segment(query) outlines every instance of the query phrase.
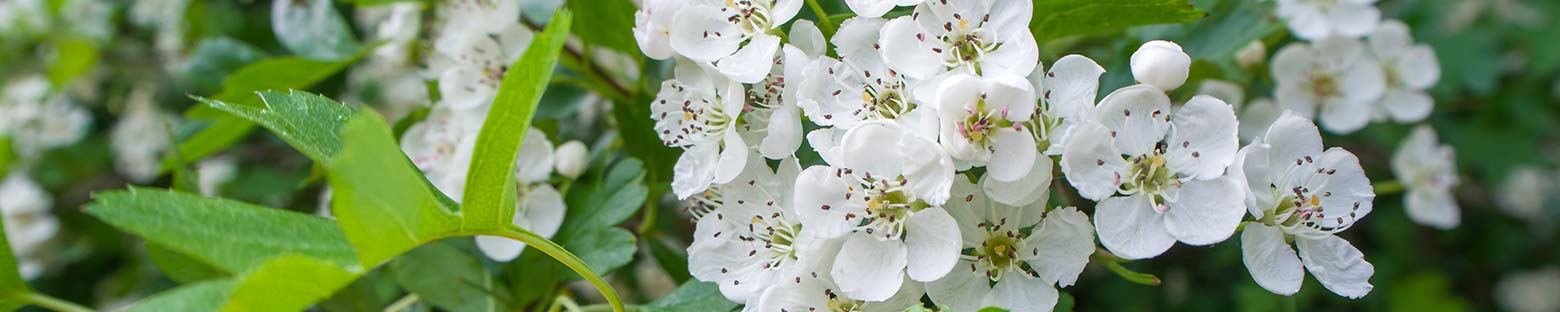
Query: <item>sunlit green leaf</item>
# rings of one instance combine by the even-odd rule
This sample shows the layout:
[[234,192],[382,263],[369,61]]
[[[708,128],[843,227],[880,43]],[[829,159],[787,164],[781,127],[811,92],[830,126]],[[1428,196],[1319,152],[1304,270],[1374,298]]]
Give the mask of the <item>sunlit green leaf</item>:
[[8,238],[5,235],[4,220],[4,216],[0,214],[0,310],[12,311],[21,306],[25,303],[17,297],[32,292],[31,288],[23,281],[17,268],[17,261],[12,253]]
[[67,39],[54,41],[54,58],[48,69],[49,81],[56,86],[62,86],[93,68],[97,63],[100,57],[100,53],[97,47],[90,41],[82,39]]
[[347,238],[357,248],[359,261],[371,268],[440,234],[457,229],[459,220],[455,214],[442,208],[420,173],[404,155],[391,137],[390,131],[381,116],[369,109],[365,109],[349,120],[342,136],[344,147],[333,158],[328,179],[334,191],[334,199],[331,206]]
[[1044,42],[1049,39],[1078,35],[1086,35],[1107,33],[1141,25],[1181,23],[1194,21],[1207,15],[1184,0],[1036,0],[1034,4],[1034,13],[1030,21],[1030,28],[1037,41]]
[[258,123],[286,141],[293,147],[312,159],[327,160],[341,148],[340,128],[345,125],[347,119],[354,113],[351,108],[319,95],[292,90],[284,92],[272,91],[263,91],[257,92],[263,106],[243,105],[196,97],[198,101],[218,109]]
[[230,279],[223,279],[189,284],[160,293],[138,302],[124,311],[129,312],[195,311],[215,311],[220,308],[230,292],[234,289],[237,283]]

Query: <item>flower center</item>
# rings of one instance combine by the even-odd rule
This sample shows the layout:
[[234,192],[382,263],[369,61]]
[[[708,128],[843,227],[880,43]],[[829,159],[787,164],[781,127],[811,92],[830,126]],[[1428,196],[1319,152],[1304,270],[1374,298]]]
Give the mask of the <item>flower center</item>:
[[1174,201],[1181,183],[1174,171],[1169,168],[1163,155],[1165,148],[1165,143],[1160,143],[1151,154],[1136,156],[1129,159],[1128,173],[1125,181],[1116,181],[1120,187],[1120,192],[1124,194],[1134,194],[1141,193],[1149,196],[1156,211],[1163,213],[1168,210],[1168,206],[1163,204],[1167,200]]
[[735,14],[729,17],[727,21],[737,25],[747,34],[760,33],[768,30],[772,25],[770,14],[772,2],[770,1],[734,0],[727,0],[722,11],[727,12],[734,12]]
[[998,49],[1000,45],[994,39],[994,32],[983,27],[989,19],[989,14],[981,16],[980,21],[973,21],[955,12],[953,21],[947,22],[943,25],[943,29],[946,33],[940,39],[949,45],[950,49],[946,51],[933,50],[944,55],[944,66],[951,68],[962,66],[969,66],[971,71],[976,74],[980,73],[979,63],[982,57]]
[[828,300],[827,305],[828,311],[833,312],[846,312],[865,311],[864,302],[847,298],[842,296],[830,294],[831,298]]
[[989,143],[990,133],[993,129],[1012,127],[1016,129],[1021,126],[1007,119],[1008,111],[1005,109],[993,112],[986,109],[986,95],[981,94],[975,106],[968,108],[966,117],[956,125],[960,134],[970,142],[978,146],[985,147]]
[[1336,205],[1330,208],[1322,206],[1335,195],[1332,191],[1310,188],[1319,184],[1311,182],[1321,181],[1336,173],[1336,169],[1323,167],[1319,164],[1314,163],[1310,155],[1296,160],[1289,172],[1293,175],[1300,175],[1296,180],[1298,185],[1282,190],[1276,185],[1270,184],[1273,192],[1278,193],[1277,207],[1272,208],[1259,222],[1267,225],[1280,227],[1292,234],[1330,234],[1340,232],[1352,226],[1358,218],[1357,212],[1360,208],[1361,203],[1357,201],[1345,205]]
[[801,224],[791,224],[784,219],[780,213],[776,212],[767,217],[763,216],[753,216],[748,227],[749,236],[741,238],[746,241],[762,243],[762,250],[766,260],[762,267],[766,269],[778,268],[789,262],[797,259],[795,249],[792,245],[801,229]]
[[1021,240],[1022,235],[1011,230],[1005,231],[996,230],[998,226],[993,226],[986,239],[975,251],[979,266],[984,269],[987,277],[992,281],[999,281],[1005,272],[1022,269],[1018,253],[1022,251]]
[[[931,207],[928,203],[912,197],[906,191],[904,186],[909,182],[902,177],[897,177],[890,179],[875,179],[870,176],[860,178],[863,186],[862,199],[867,205],[865,213],[859,227],[864,233],[884,239],[900,239],[905,231],[905,220],[916,212]],[[848,221],[856,216],[846,215]]]
[[1314,96],[1318,101],[1334,97],[1340,95],[1335,76],[1328,74],[1319,74],[1314,74],[1312,81],[1311,90]]

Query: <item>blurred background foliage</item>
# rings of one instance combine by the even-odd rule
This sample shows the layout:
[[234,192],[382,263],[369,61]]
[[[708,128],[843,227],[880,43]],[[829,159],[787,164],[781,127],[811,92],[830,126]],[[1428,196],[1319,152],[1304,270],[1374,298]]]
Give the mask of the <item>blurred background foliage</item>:
[[[1407,22],[1417,40],[1434,46],[1444,74],[1432,91],[1437,107],[1427,122],[1457,151],[1462,184],[1455,190],[1464,216],[1458,229],[1442,231],[1414,224],[1404,215],[1401,193],[1379,195],[1374,213],[1345,235],[1376,267],[1373,293],[1352,302],[1329,293],[1311,278],[1292,299],[1271,294],[1256,285],[1243,268],[1237,239],[1205,248],[1181,246],[1153,260],[1128,263],[1127,268],[1156,275],[1164,282],[1158,287],[1130,283],[1097,266],[1090,266],[1057,308],[1101,310],[1277,311],[1282,310],[1497,311],[1496,285],[1506,276],[1560,265],[1554,221],[1560,220],[1560,196],[1553,196],[1560,155],[1560,27],[1560,0],[1381,0],[1383,16]],[[332,1],[344,26],[335,35],[353,45],[323,45],[318,33],[277,33],[273,27],[269,0],[187,0],[172,48],[154,27],[131,21],[131,0],[47,0],[49,28],[0,37],[0,69],[10,81],[27,73],[43,73],[93,112],[92,130],[84,141],[45,153],[30,171],[55,200],[53,212],[62,224],[47,253],[48,271],[30,284],[43,293],[100,308],[117,307],[186,282],[218,274],[116,229],[80,211],[94,191],[122,188],[129,182],[115,173],[108,131],[124,108],[125,97],[139,82],[156,82],[155,104],[167,112],[199,111],[186,94],[213,96],[224,92],[227,76],[255,62],[297,56],[331,61],[345,59],[369,42],[370,25],[356,23],[361,7],[389,1]],[[628,301],[644,303],[663,297],[660,307],[700,310],[731,308],[705,285],[693,284],[666,295],[689,278],[684,250],[692,229],[678,203],[666,195],[675,151],[661,146],[649,130],[646,105],[672,66],[640,57],[628,30],[633,24],[632,0],[525,1],[526,24],[544,25],[553,8],[567,4],[579,18],[559,73],[543,99],[534,123],[556,142],[578,138],[593,148],[591,173],[642,165],[646,200],[612,204],[613,211],[633,211],[621,225],[637,234],[637,240],[579,243],[630,251],[610,275]],[[1056,36],[1039,27],[1043,62],[1078,52],[1107,65],[1102,91],[1132,83],[1127,58],[1143,40],[1170,39],[1182,43],[1195,61],[1189,87],[1204,79],[1226,80],[1249,86],[1246,97],[1271,96],[1272,83],[1265,66],[1246,69],[1235,63],[1235,53],[1249,42],[1260,39],[1271,52],[1294,40],[1274,14],[1273,3],[1250,0],[1191,0],[1193,21],[1182,24],[1094,28],[1085,20],[1054,31],[1074,35]],[[595,294],[550,259],[531,250],[512,263],[496,263],[476,255],[470,240],[449,240],[420,248],[355,282],[318,306],[323,311],[379,310],[411,291],[443,310],[475,310],[458,304],[500,298],[512,309],[546,306],[555,295],[573,293],[589,303]],[[240,163],[236,179],[221,188],[221,195],[246,202],[307,213],[317,212],[323,188],[317,168],[271,133],[254,130],[225,152]],[[1389,158],[1412,126],[1378,123],[1348,136],[1326,136],[1326,143],[1357,152],[1373,181],[1393,180]],[[1501,206],[1507,179],[1519,168],[1538,168],[1549,182],[1538,219],[1509,215]],[[357,105],[378,105],[372,88],[348,88],[349,75],[335,72],[306,89]],[[171,130],[183,142],[213,124],[209,119],[191,116]],[[77,1],[107,1],[108,14],[80,16]],[[838,1],[819,1],[837,23],[850,12]],[[572,210],[599,195],[577,190],[567,196]],[[1062,8],[1077,1],[1037,0],[1037,19],[1048,8]],[[413,111],[396,124],[399,130],[425,113]],[[174,178],[165,176],[149,184],[169,187]],[[618,63],[604,63],[600,54],[616,54]],[[108,34],[92,33],[91,23],[101,23]],[[818,20],[817,14],[804,8],[800,18]],[[585,174],[602,180],[617,175]],[[1179,5],[1180,0],[1147,1]]]

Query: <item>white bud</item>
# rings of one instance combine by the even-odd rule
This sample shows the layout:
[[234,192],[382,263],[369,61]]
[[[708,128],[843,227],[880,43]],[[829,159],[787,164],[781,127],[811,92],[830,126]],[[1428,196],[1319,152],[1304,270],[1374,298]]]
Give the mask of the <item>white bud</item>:
[[559,146],[555,153],[555,164],[557,172],[564,176],[571,178],[576,178],[583,173],[588,161],[587,158],[588,151],[586,146],[582,142],[575,140],[571,140]]
[[1184,84],[1188,77],[1191,61],[1190,57],[1184,52],[1180,46],[1172,42],[1159,40],[1144,43],[1131,57],[1130,63],[1133,74],[1137,81],[1167,91],[1172,90]]
[[1259,40],[1253,40],[1236,52],[1236,60],[1239,65],[1244,68],[1249,68],[1263,63],[1267,53],[1267,49],[1264,43]]

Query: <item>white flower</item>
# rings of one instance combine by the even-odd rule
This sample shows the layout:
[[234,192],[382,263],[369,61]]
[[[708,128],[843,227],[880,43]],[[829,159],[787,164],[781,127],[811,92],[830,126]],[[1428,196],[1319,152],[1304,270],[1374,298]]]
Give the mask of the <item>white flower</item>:
[[43,245],[56,234],[59,227],[58,221],[50,212],[52,205],[52,198],[43,189],[21,172],[13,172],[0,185],[0,211],[4,216],[4,233],[17,260],[20,273],[25,280],[35,278],[42,273],[43,267],[39,254],[45,251]]
[[697,219],[694,240],[688,249],[690,273],[699,280],[717,283],[725,298],[754,307],[764,290],[778,285],[794,283],[804,277],[827,273],[827,266],[817,266],[814,262],[832,259],[839,246],[838,240],[824,240],[810,234],[793,209],[791,188],[800,169],[795,158],[784,159],[778,172],[772,170],[754,154],[739,178],[731,183],[719,185],[700,195],[693,197],[694,206],[691,210]]
[[1434,50],[1426,44],[1414,44],[1408,26],[1397,20],[1391,20],[1384,23],[1372,33],[1368,39],[1368,43],[1373,54],[1379,61],[1385,76],[1385,91],[1378,103],[1377,116],[1387,116],[1398,122],[1406,123],[1419,121],[1428,116],[1433,107],[1433,100],[1425,91],[1438,81],[1440,74],[1440,67]]
[[[518,152],[516,162],[516,179],[521,188],[515,214],[511,217],[513,224],[549,239],[559,230],[567,209],[562,194],[545,182],[554,170],[554,147],[544,133],[535,128],[530,128]],[[519,256],[526,246],[524,243],[503,237],[489,236],[476,236],[476,245],[488,258],[498,261],[509,261]],[[460,170],[465,171],[469,164],[469,157]],[[458,198],[459,194],[450,196]]]
[[971,252],[962,256],[954,271],[927,285],[928,293],[935,303],[955,311],[973,311],[986,306],[994,306],[1016,311],[1048,311],[1059,300],[1056,287],[1073,285],[1094,251],[1094,230],[1086,215],[1074,208],[1060,208],[1047,212],[1043,202],[1031,206],[1015,207],[988,201],[980,188],[963,179],[955,182],[954,198],[947,206],[957,221],[963,240],[963,247]]
[[[814,166],[803,171],[796,180],[795,196],[798,219],[804,224],[803,233],[827,239],[844,239],[842,251],[835,257],[831,273],[842,294],[853,299],[868,301],[882,301],[890,298],[904,286],[906,275],[912,281],[925,282],[939,279],[952,270],[959,255],[960,241],[956,223],[946,210],[914,196],[906,187],[911,181],[903,178],[886,178],[849,169]],[[863,124],[852,130],[881,128],[873,131],[891,131],[886,127]],[[943,185],[951,185],[951,181],[944,180]],[[893,167],[889,164],[878,164],[882,167]]]
[[713,70],[696,64],[682,63],[678,65],[677,78],[663,82],[657,97],[651,104],[651,118],[656,122],[655,130],[665,145],[685,149],[674,166],[673,191],[679,198],[684,199],[706,189],[712,184],[723,184],[732,180],[742,171],[748,158],[749,147],[737,130],[738,120],[745,106],[745,90],[742,84],[708,72]]
[[830,39],[841,59],[822,57],[816,59],[805,69],[800,84],[798,105],[812,122],[822,126],[831,126],[844,132],[860,121],[884,119],[897,119],[917,108],[917,102],[911,100],[911,80],[888,67],[883,61],[879,33],[886,21],[876,18],[853,18],[843,22],[834,37]]
[[758,150],[765,158],[780,159],[792,156],[800,146],[803,139],[800,108],[798,101],[804,74],[810,67],[810,60],[824,53],[825,44],[821,32],[810,22],[803,20],[793,24],[791,35],[794,41],[783,46],[781,55],[776,58],[770,75],[750,88],[743,123],[739,124],[747,142],[758,142]]
[[571,140],[559,146],[555,153],[555,168],[558,173],[571,179],[577,178],[583,173],[587,166],[589,161],[589,152],[585,144],[576,140]]
[[1236,62],[1243,68],[1251,68],[1264,62],[1267,56],[1267,46],[1260,40],[1254,40],[1236,51]]
[[635,26],[633,30],[638,45],[643,53],[652,59],[663,60],[671,58],[674,52],[670,46],[671,36],[671,27],[676,13],[688,4],[688,0],[645,0],[635,15]]
[[913,124],[903,124],[884,120],[863,123],[851,129],[843,136],[839,156],[842,168],[853,171],[860,171],[865,178],[899,182],[897,189],[912,197],[933,205],[942,205],[949,197],[950,182],[955,178],[953,160],[940,149],[927,133],[912,131]]
[[1145,43],[1131,55],[1130,64],[1134,78],[1141,83],[1153,86],[1162,90],[1169,91],[1174,89],[1185,83],[1189,74],[1191,62],[1190,56],[1186,54],[1178,44],[1172,42],[1160,40],[1153,40]]
[[1524,312],[1539,312],[1560,310],[1560,298],[1554,295],[1560,292],[1560,268],[1550,266],[1536,270],[1517,273],[1513,273],[1501,278],[1494,288],[1495,299],[1501,308],[1511,311]]
[[1550,194],[1555,192],[1557,185],[1550,171],[1535,166],[1521,166],[1507,173],[1505,178],[1498,188],[1497,192],[1498,196],[1494,196],[1497,204],[1507,214],[1522,220],[1526,220],[1534,225],[1535,232],[1547,233],[1553,222],[1547,204],[1553,198]]
[[[816,276],[808,275],[792,281],[786,281],[765,291],[757,303],[744,308],[744,311],[848,311],[871,312],[901,312],[913,307],[921,306],[920,298],[926,293],[923,284],[905,279],[901,288],[888,299],[879,301],[868,301],[849,298],[836,291],[841,288],[827,274],[826,269]],[[824,262],[823,267],[833,263]],[[835,246],[835,251],[840,247]]]
[[1068,131],[1081,121],[1089,119],[1094,109],[1099,86],[1099,78],[1106,70],[1089,58],[1079,55],[1067,55],[1057,60],[1049,71],[1042,77],[1039,69],[1031,75],[1031,82],[1038,82],[1044,91],[1041,95],[1046,108],[1040,111],[1041,115],[1038,119],[1041,124],[1040,130],[1042,139],[1049,141],[1049,145],[1045,149],[1047,155],[1059,155],[1065,145],[1064,141]]
[[1205,79],[1200,83],[1197,93],[1199,95],[1207,95],[1216,98],[1229,104],[1237,111],[1241,111],[1245,98],[1245,91],[1240,85],[1227,81],[1215,79]]
[[171,139],[175,117],[170,114],[160,111],[153,101],[154,91],[149,85],[139,85],[129,94],[125,104],[125,110],[110,134],[115,158],[116,169],[129,180],[140,183],[148,182],[159,176],[165,151],[172,146]]
[[222,187],[236,178],[238,168],[236,161],[232,156],[219,156],[207,158],[201,161],[197,164],[197,175],[196,179],[198,191],[203,195],[208,196],[219,196]]
[[1394,172],[1406,188],[1405,205],[1409,218],[1419,223],[1442,229],[1453,229],[1460,223],[1460,213],[1456,200],[1452,195],[1452,188],[1458,184],[1454,151],[1450,146],[1440,145],[1435,132],[1428,126],[1418,126],[1405,140],[1393,156],[1391,165]]
[[846,4],[856,16],[877,18],[882,16],[897,6],[907,6],[916,5],[926,0],[845,0]]
[[1279,106],[1296,112],[1308,117],[1315,116],[1319,109],[1321,125],[1331,133],[1346,134],[1364,127],[1369,120],[1373,111],[1373,104],[1385,91],[1385,75],[1380,65],[1370,57],[1365,48],[1358,40],[1339,37],[1330,37],[1311,44],[1299,42],[1290,44],[1276,53],[1272,62],[1272,72],[1276,84],[1275,97]]
[[[1256,221],[1247,222],[1241,237],[1244,264],[1259,285],[1275,294],[1290,295],[1298,291],[1303,279],[1302,265],[1330,291],[1348,298],[1358,298],[1368,294],[1373,287],[1368,280],[1374,272],[1373,266],[1364,260],[1362,254],[1347,241],[1334,235],[1349,228],[1371,211],[1375,193],[1358,160],[1352,153],[1337,147],[1323,151],[1321,138],[1315,124],[1293,112],[1285,112],[1272,126],[1264,137],[1241,149],[1236,162],[1230,168],[1232,175],[1241,175],[1248,188],[1246,206]],[[1289,245],[1290,240],[1299,248],[1299,257]]]
[[46,2],[42,0],[17,0],[0,2],[0,37],[11,38],[22,38],[48,30],[50,14]]
[[1028,77],[1038,64],[1038,47],[1028,28],[1033,4],[1027,1],[938,0],[920,3],[911,15],[896,18],[886,23],[881,31],[881,50],[888,67],[911,78],[928,80],[924,87],[913,92],[916,98],[925,101],[934,101],[936,92],[945,73],[953,72],[989,76],[1007,76]]
[[[529,30],[511,21],[507,27],[488,30],[462,29],[449,26],[435,42],[434,48],[440,55],[431,67],[438,73],[438,85],[442,102],[457,110],[474,110],[485,111],[495,95],[508,66],[518,59],[531,40],[533,35]],[[455,25],[468,25],[463,23]]]
[[1038,153],[1032,127],[1025,124],[1033,118],[1036,101],[1035,93],[1029,81],[1017,76],[989,76],[985,78],[960,74],[946,79],[941,87],[938,110],[941,122],[939,137],[943,147],[953,158],[979,165],[989,166],[987,174],[1000,181],[1016,181],[1030,171]]
[[770,72],[773,59],[780,47],[780,37],[771,33],[792,19],[800,9],[802,0],[746,0],[742,1],[698,0],[689,2],[687,7],[678,10],[670,25],[670,47],[680,55],[701,63],[713,64],[720,74],[741,83],[756,83]]
[[1380,22],[1381,12],[1373,6],[1376,0],[1277,0],[1278,15],[1285,20],[1288,27],[1297,37],[1308,40],[1316,40],[1333,36],[1356,38],[1364,36],[1374,30]]
[[1112,252],[1126,259],[1150,258],[1161,254],[1177,241],[1194,245],[1207,245],[1222,241],[1232,235],[1243,214],[1240,209],[1242,196],[1238,182],[1225,175],[1225,168],[1233,161],[1238,144],[1236,136],[1237,123],[1230,106],[1212,97],[1198,95],[1172,114],[1169,99],[1162,90],[1146,85],[1135,85],[1114,91],[1102,100],[1095,113],[1095,121],[1083,123],[1071,130],[1061,157],[1061,166],[1068,180],[1083,197],[1099,201],[1094,222],[1102,244]]

